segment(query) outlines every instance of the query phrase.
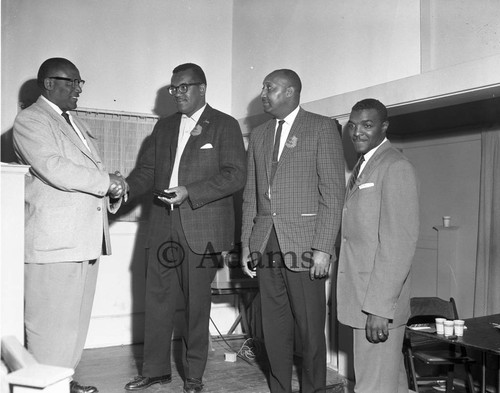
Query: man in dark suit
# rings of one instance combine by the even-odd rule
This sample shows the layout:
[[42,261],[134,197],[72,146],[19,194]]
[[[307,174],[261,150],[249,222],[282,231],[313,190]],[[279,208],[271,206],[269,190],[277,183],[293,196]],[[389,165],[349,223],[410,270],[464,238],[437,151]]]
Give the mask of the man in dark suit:
[[152,209],[148,247],[145,308],[145,339],[142,375],[124,386],[128,390],[140,390],[157,383],[167,383],[171,381],[171,357],[170,353],[174,318],[179,300],[184,303],[185,322],[183,363],[185,379],[184,393],[200,392],[203,388],[202,379],[208,355],[209,335],[209,320],[211,304],[211,284],[220,261],[220,252],[234,249],[234,217],[233,194],[245,185],[245,151],[240,127],[235,119],[206,105],[205,96],[207,84],[204,72],[199,66],[189,63],[176,67],[173,71],[169,92],[174,97],[179,113],[158,121],[137,166],[127,179],[130,189],[129,195],[130,199],[154,189],[170,194],[158,197]]
[[342,235],[337,284],[338,318],[340,322],[353,328],[354,344],[355,391],[361,393],[407,393],[408,389],[402,349],[405,326],[410,314],[410,286],[409,273],[418,238],[419,218],[417,178],[413,166],[386,138],[388,124],[386,107],[376,99],[365,99],[354,105],[346,126],[356,151],[361,155],[348,184],[342,218]]
[[[302,393],[312,393],[326,385],[326,348],[324,331],[326,310],[325,281],[334,251],[334,245],[339,227],[345,187],[344,160],[341,139],[332,119],[305,111],[300,106],[301,80],[293,70],[275,70],[264,79],[261,95],[264,111],[275,117],[252,131],[248,150],[247,181],[244,193],[242,233],[242,265],[246,274],[252,277],[257,274],[261,294],[264,340],[270,364],[270,392],[291,392],[291,382],[294,347],[295,325],[302,344]],[[257,273],[248,268],[247,263],[252,261],[258,264]]]
[[[68,112],[76,108],[84,83],[76,66],[65,58],[52,58],[45,61],[40,67],[37,78],[42,94],[34,104],[20,112],[14,123],[13,136],[15,151],[20,163],[31,166],[26,178],[25,205],[25,318],[26,340],[28,349],[40,363],[71,368],[76,368],[80,360],[87,335],[96,285],[100,256],[111,253],[107,211],[117,211],[120,203],[118,199],[110,201],[107,195],[119,198],[127,186],[116,174],[108,174],[102,162],[93,137],[87,125]],[[70,393],[94,393],[98,390],[92,386],[83,386],[71,380]]]

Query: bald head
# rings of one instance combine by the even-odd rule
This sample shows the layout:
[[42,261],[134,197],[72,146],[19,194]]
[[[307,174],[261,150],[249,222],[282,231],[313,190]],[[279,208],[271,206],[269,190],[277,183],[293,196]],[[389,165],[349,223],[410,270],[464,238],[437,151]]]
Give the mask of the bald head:
[[287,69],[281,69],[271,72],[264,80],[261,95],[264,111],[279,119],[283,119],[295,109],[296,109],[300,102],[300,94],[302,86],[299,76],[294,71]]

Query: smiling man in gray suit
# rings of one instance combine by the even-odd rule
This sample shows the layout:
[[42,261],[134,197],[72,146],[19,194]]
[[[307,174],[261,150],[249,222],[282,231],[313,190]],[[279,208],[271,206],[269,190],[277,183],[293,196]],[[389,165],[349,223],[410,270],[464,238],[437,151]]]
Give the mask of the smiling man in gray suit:
[[324,331],[326,307],[325,292],[325,278],[328,274],[340,221],[345,185],[343,148],[338,131],[332,119],[305,111],[300,106],[301,80],[293,70],[275,70],[264,79],[261,95],[264,110],[275,118],[254,129],[251,134],[248,153],[247,182],[244,193],[242,235],[242,265],[246,274],[252,277],[256,274],[246,266],[248,262],[256,262],[262,305],[262,316],[265,345],[270,363],[270,392],[291,392],[291,380],[294,348],[295,326],[302,345],[302,393],[317,392],[326,385],[326,348]]
[[[111,254],[107,210],[116,211],[121,203],[117,200],[111,205],[107,195],[119,198],[126,187],[123,179],[106,171],[98,152],[91,132],[84,123],[66,112],[75,109],[84,83],[76,66],[65,58],[50,58],[42,64],[38,73],[38,82],[43,94],[34,104],[20,112],[14,123],[13,137],[15,150],[20,163],[31,166],[26,179],[25,208],[25,322],[27,346],[39,363],[76,368],[81,357],[88,330],[101,253]],[[82,386],[72,380],[70,393],[95,393],[97,389],[91,386]]]
[[365,99],[354,105],[346,126],[355,149],[361,155],[348,184],[342,218],[342,235],[337,284],[338,318],[340,322],[353,328],[354,342],[355,393],[407,393],[408,389],[402,351],[402,346],[405,328],[410,312],[410,286],[409,273],[417,242],[419,227],[419,213],[417,179],[413,165],[385,138],[389,123],[385,106],[376,99]]

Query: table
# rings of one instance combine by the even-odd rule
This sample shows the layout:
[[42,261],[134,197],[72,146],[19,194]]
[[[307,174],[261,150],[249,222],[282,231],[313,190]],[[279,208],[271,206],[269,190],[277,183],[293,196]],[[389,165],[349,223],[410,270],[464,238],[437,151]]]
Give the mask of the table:
[[[412,330],[413,333],[427,337],[431,337],[439,341],[450,342],[468,348],[472,348],[481,351],[482,371],[481,392],[486,393],[486,355],[491,354],[496,355],[500,359],[500,329],[494,327],[493,323],[500,324],[500,314],[496,314],[487,316],[465,319],[465,328],[463,337],[459,337],[455,340],[451,340],[445,336],[434,333],[429,333],[424,330]],[[500,368],[499,366],[496,384],[496,392],[500,393]]]
[[[251,287],[246,287],[222,288],[216,288],[212,287],[212,296],[223,295],[238,295],[238,311],[239,313],[229,330],[227,334],[229,335],[233,334],[237,326],[241,323],[243,332],[248,335],[250,333],[250,329],[246,314],[247,310],[250,308],[258,293],[258,287]],[[245,302],[244,295],[249,295],[249,299]]]

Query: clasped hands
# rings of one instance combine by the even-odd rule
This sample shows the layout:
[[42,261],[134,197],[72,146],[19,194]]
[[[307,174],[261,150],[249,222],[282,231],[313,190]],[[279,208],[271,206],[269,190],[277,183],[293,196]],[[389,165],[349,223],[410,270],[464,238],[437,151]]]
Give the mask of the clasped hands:
[[116,173],[110,173],[109,176],[110,180],[110,184],[108,190],[108,195],[114,199],[118,199],[123,197],[126,202],[129,189],[129,187],[125,179],[119,171],[114,172]]

